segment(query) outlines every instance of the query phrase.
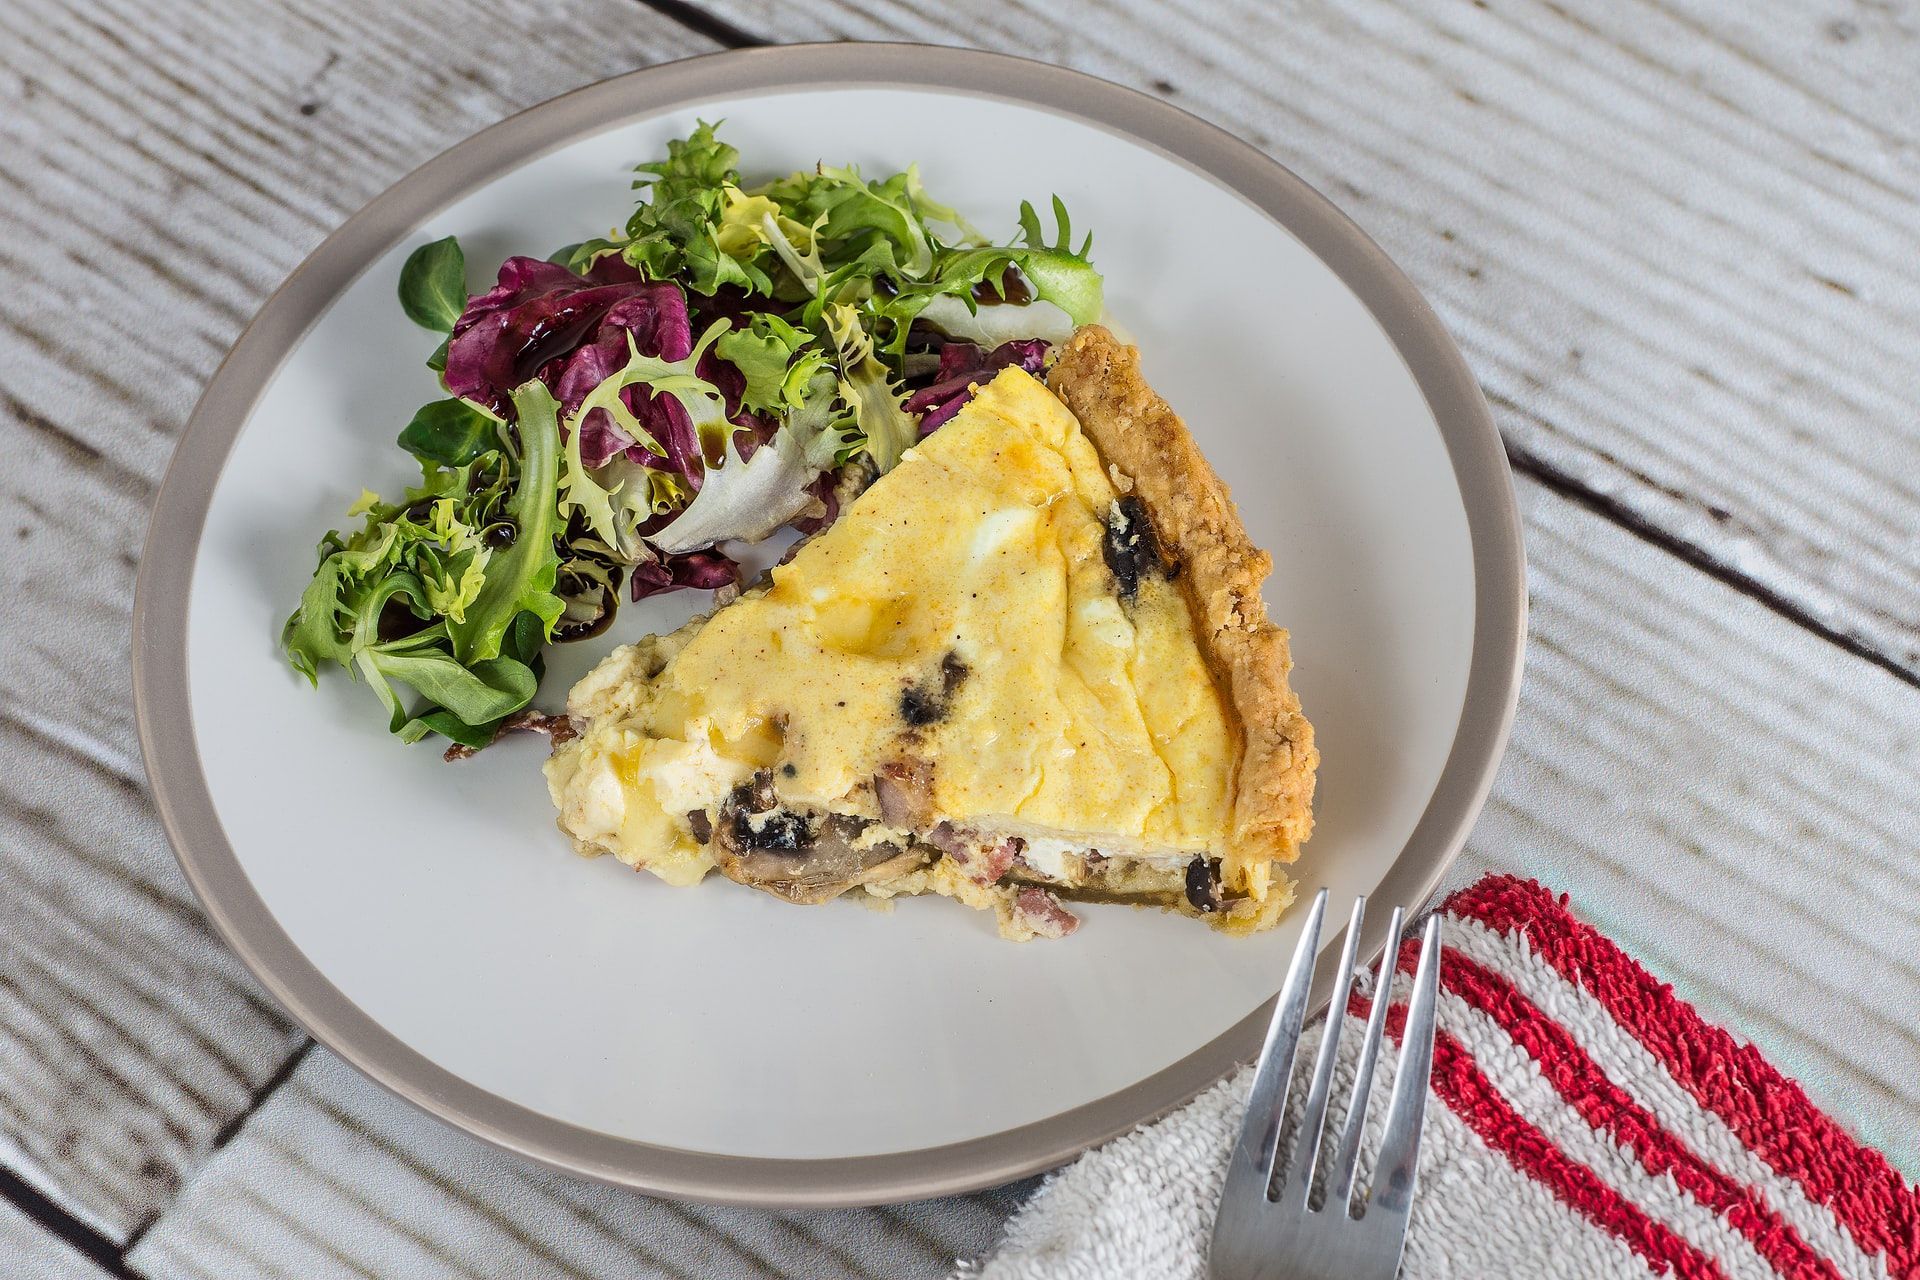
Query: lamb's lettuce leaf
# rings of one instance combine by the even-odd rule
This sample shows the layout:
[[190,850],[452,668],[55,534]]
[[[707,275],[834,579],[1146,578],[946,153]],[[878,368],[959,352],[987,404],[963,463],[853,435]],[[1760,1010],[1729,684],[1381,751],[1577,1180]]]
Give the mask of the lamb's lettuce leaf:
[[[390,730],[408,740],[461,725],[468,739],[489,740],[498,722],[529,704],[538,681],[538,653],[564,606],[554,593],[558,408],[545,388],[534,382],[515,394],[521,456],[489,448],[456,468],[425,461],[422,482],[392,504],[366,492],[351,510],[366,520],[351,536],[332,532],[322,541],[318,568],[283,630],[282,644],[291,665],[314,681],[324,663],[343,666],[366,682],[388,712]],[[422,702],[410,711],[398,685],[411,690]]]
[[402,266],[398,286],[399,301],[405,314],[419,326],[442,333],[449,332],[467,305],[464,254],[456,237],[450,236],[421,246],[412,252]]
[[500,419],[465,400],[450,398],[429,403],[418,410],[396,439],[398,444],[421,461],[451,468],[464,466],[497,445]]

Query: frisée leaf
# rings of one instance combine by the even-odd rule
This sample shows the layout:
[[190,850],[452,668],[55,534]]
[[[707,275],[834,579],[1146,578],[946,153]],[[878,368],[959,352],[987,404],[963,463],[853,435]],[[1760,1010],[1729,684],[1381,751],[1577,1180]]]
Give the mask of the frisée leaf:
[[1103,280],[1089,260],[1092,238],[1090,232],[1077,250],[1071,247],[1071,224],[1065,204],[1056,194],[1051,201],[1056,223],[1056,237],[1050,244],[1044,237],[1038,216],[1030,203],[1022,201],[1020,223],[1029,252],[1018,258],[1019,265],[1033,285],[1036,295],[1063,308],[1078,326],[1098,321],[1103,309]]
[[[724,464],[707,470],[700,492],[673,520],[649,536],[650,543],[664,553],[675,554],[703,549],[723,540],[759,541],[798,516],[815,500],[808,487],[825,469],[834,466],[845,443],[846,422],[827,411],[792,414],[770,441],[757,447],[749,458],[742,458],[736,439],[728,439]],[[814,404],[826,411],[835,397],[836,378],[824,369],[816,373],[811,392]]]
[[918,437],[917,424],[903,409],[901,393],[896,389],[885,365],[877,357],[871,340],[853,307],[836,303],[826,309],[824,319],[838,354],[838,385],[841,396],[851,408],[868,453],[881,473],[890,470]]

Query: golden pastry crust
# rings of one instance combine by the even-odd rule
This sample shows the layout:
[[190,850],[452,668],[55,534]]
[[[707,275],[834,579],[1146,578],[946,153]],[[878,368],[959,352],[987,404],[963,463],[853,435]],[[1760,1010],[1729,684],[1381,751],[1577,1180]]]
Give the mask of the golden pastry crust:
[[1181,419],[1141,376],[1137,349],[1119,341],[1101,325],[1082,326],[1060,350],[1047,378],[1049,387],[1073,412],[1104,462],[1121,472],[1145,505],[1157,538],[1173,551],[1182,569],[1178,580],[1194,614],[1197,635],[1244,738],[1234,791],[1233,843],[1222,871],[1229,887],[1265,886],[1271,861],[1292,862],[1312,829],[1312,799],[1318,758],[1313,731],[1287,681],[1291,665],[1287,632],[1269,622],[1259,588],[1271,569],[1271,558],[1251,542],[1227,489],[1205,459]]

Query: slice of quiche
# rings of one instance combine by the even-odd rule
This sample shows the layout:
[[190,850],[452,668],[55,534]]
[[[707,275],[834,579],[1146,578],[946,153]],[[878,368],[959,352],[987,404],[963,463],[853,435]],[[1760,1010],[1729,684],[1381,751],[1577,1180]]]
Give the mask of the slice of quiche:
[[1006,937],[1061,936],[1077,923],[1061,899],[1163,905],[1239,933],[1272,925],[1293,895],[1283,871],[1309,833],[1317,750],[1288,678],[1287,633],[1269,624],[1258,589],[1271,560],[1250,543],[1231,500],[1177,416],[1141,379],[1134,349],[1090,325],[1060,350],[1044,384],[1016,368],[1003,371],[758,587],[678,631],[618,649],[572,691],[567,714],[580,735],[559,747],[546,768],[561,827],[584,854],[610,853],[675,885],[693,885],[711,870],[794,903],[936,892],[994,912]]

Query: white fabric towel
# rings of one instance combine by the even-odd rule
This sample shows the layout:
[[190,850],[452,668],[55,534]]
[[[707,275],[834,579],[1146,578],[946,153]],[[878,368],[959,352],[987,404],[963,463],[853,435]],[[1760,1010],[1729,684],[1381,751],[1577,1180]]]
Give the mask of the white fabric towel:
[[[1709,1022],[1539,885],[1494,875],[1447,900],[1439,1033],[1421,1154],[1421,1175],[1401,1274],[1410,1278],[1678,1276],[1708,1280],[1920,1280],[1920,1194],[1877,1152],[1858,1143],[1751,1047]],[[991,1257],[959,1267],[963,1280],[1201,1280],[1213,1213],[1253,1072],[1245,1068],[1160,1122],[1117,1139],[1052,1176],[1011,1220]],[[1364,992],[1347,1009],[1335,1098],[1343,1098],[1368,1003]],[[1391,1069],[1376,1080],[1363,1152],[1377,1149]],[[1409,938],[1392,998],[1404,1002],[1416,943]],[[1303,1056],[1318,1044],[1321,1026],[1303,1035]]]

